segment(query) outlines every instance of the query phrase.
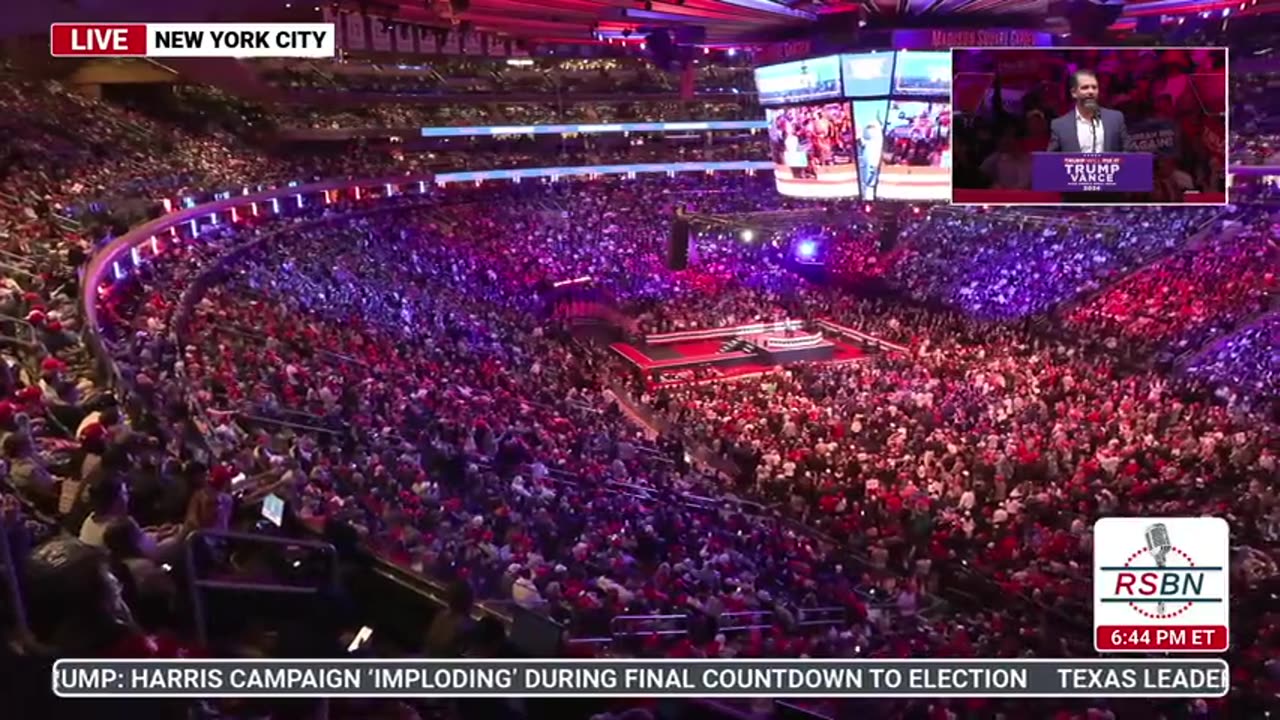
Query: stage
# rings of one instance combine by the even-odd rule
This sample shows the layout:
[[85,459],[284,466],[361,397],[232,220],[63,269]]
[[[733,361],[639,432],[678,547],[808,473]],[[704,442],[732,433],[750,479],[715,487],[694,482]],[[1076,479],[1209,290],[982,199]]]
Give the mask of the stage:
[[838,336],[830,336],[821,329],[805,330],[797,320],[779,323],[649,335],[639,344],[615,343],[610,348],[643,372],[656,374],[659,383],[721,380],[772,371],[783,365],[801,362],[847,362],[866,357],[862,349]]

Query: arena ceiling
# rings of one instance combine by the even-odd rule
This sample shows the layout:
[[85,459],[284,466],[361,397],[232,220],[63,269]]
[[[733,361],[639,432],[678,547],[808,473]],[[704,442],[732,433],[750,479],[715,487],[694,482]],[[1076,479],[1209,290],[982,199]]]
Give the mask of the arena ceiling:
[[640,42],[646,32],[661,28],[686,33],[686,44],[721,46],[758,40],[824,22],[829,16],[851,13],[876,25],[889,26],[899,23],[927,25],[931,20],[951,25],[970,22],[977,27],[999,26],[1002,17],[1012,25],[1025,26],[1028,19],[1043,20],[1066,14],[1066,8],[1071,2],[1120,3],[1125,5],[1120,24],[1132,24],[1139,17],[1154,15],[1177,16],[1201,13],[1259,13],[1280,10],[1280,0],[1037,0],[429,0],[417,4],[391,0],[404,19],[427,19],[471,22],[478,29],[544,42],[621,41]]
[[[190,0],[178,4],[169,0],[61,0],[49,3],[16,3],[8,9],[0,35],[47,34],[50,22],[75,21],[262,21],[296,19],[326,4],[429,23],[469,22],[477,28],[535,41],[604,42],[626,39],[638,43],[645,32],[661,27],[696,38],[676,41],[697,45],[730,46],[784,35],[792,37],[832,15],[852,14],[871,23],[890,27],[901,22],[927,26],[931,21],[966,22],[978,27],[1000,27],[1001,17],[1052,16],[1070,2],[1125,2],[1121,0],[336,0]],[[1232,18],[1280,12],[1280,0],[1129,0],[1120,21],[1130,25],[1141,16],[1232,12]]]

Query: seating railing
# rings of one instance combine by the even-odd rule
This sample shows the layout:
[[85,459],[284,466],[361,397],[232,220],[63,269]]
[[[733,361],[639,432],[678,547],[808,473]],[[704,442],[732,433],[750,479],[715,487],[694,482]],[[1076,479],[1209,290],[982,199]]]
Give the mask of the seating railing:
[[775,625],[775,613],[771,610],[762,610],[760,611],[739,611],[722,613],[718,616],[717,629],[721,632],[727,633],[769,629]]
[[665,636],[686,636],[690,630],[688,626],[690,618],[688,614],[654,614],[650,615],[622,615],[616,616],[610,620],[609,626],[612,638],[617,639],[632,637]]
[[847,609],[839,606],[832,607],[800,608],[796,616],[797,625],[803,627],[813,627],[842,624],[847,621]]
[[[338,563],[336,550],[332,544],[323,542],[226,531],[201,530],[189,535],[185,542],[185,557],[188,574],[189,593],[197,636],[201,645],[207,647],[209,639],[205,591],[233,591],[253,593],[305,595],[318,595],[337,586],[338,578]],[[327,570],[324,584],[298,585],[201,577],[195,549],[199,543],[214,543],[233,542],[251,545],[306,549],[319,552],[327,559]]]

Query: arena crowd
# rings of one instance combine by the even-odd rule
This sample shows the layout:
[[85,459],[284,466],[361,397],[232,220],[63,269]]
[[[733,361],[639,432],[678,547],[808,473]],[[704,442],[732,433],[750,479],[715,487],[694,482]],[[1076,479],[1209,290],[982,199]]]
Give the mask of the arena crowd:
[[[1274,602],[1280,507],[1277,497],[1275,246],[1266,208],[1129,210],[1051,215],[935,209],[908,225],[884,279],[897,295],[870,299],[795,274],[789,238],[749,244],[732,235],[700,234],[690,270],[666,268],[667,227],[673,212],[724,213],[798,208],[763,175],[730,174],[438,187],[423,195],[353,198],[210,227],[194,238],[160,240],[140,265],[98,292],[98,327],[108,358],[95,358],[81,339],[79,270],[116,228],[101,222],[124,204],[198,190],[320,175],[386,174],[383,158],[273,158],[226,134],[199,134],[8,73],[0,89],[12,146],[5,160],[1,313],[8,355],[0,381],[5,529],[38,567],[69,553],[81,559],[92,603],[54,583],[31,582],[31,633],[61,654],[143,655],[221,652],[225,647],[178,648],[182,594],[166,566],[193,573],[186,546],[251,573],[203,533],[230,527],[236,510],[272,494],[284,499],[292,527],[350,528],[368,550],[450,587],[452,612],[465,617],[473,602],[543,614],[566,627],[569,653],[689,657],[1005,657],[1091,654],[1087,625],[1093,520],[1110,515],[1220,515],[1232,520],[1233,692],[1225,699],[1151,702],[903,702],[823,708],[840,716],[947,717],[1265,717],[1280,690],[1280,623]],[[597,342],[558,306],[553,283],[583,276],[626,323],[632,342],[651,331],[716,327],[762,319],[830,319],[907,347],[840,365],[798,364],[744,380],[657,386]],[[836,238],[835,262],[879,269],[880,251],[862,232]],[[447,628],[427,638],[429,653],[475,652],[473,636]],[[1186,361],[1151,364],[1157,350]]]

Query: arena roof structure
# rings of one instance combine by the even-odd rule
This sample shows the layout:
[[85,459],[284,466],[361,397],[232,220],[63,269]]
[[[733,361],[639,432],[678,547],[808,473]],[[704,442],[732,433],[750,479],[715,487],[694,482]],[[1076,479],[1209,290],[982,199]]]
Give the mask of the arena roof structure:
[[899,25],[960,24],[988,27],[994,22],[1016,27],[1037,26],[1069,14],[1075,4],[1120,6],[1118,25],[1134,25],[1138,18],[1154,16],[1174,17],[1198,14],[1253,14],[1280,11],[1280,0],[1019,0],[428,0],[425,6],[399,2],[399,12],[413,20],[420,12],[451,21],[467,21],[482,29],[543,42],[596,40],[641,42],[648,32],[667,28],[681,44],[720,46],[751,40],[758,41],[775,34],[802,32],[806,26],[822,26],[838,15],[853,14],[868,25],[887,27]]
[[1120,5],[1117,26],[1133,26],[1139,18],[1199,15],[1228,18],[1280,12],[1280,0],[1002,0],[208,0],[175,3],[164,0],[68,0],[56,3],[20,3],[7,14],[4,35],[47,33],[49,23],[64,21],[266,21],[313,16],[325,6],[392,17],[408,22],[447,24],[470,23],[473,28],[536,42],[642,42],[649,33],[666,29],[677,44],[721,47],[766,41],[772,37],[791,36],[832,23],[838,15],[852,16],[869,25],[883,27],[969,24],[975,27],[1027,27],[1067,15],[1072,6]]

